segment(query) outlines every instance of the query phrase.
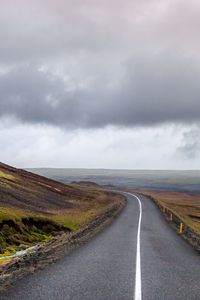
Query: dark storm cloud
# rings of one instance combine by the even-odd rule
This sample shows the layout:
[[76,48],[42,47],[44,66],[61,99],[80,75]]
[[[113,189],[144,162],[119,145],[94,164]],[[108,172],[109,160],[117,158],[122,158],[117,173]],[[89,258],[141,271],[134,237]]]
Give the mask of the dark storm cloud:
[[[22,122],[35,123],[44,123],[63,127],[86,128],[104,127],[108,125],[125,126],[133,126],[140,125],[145,126],[171,122],[184,123],[199,121],[200,111],[200,66],[198,30],[199,20],[198,12],[199,5],[197,1],[193,0],[188,4],[178,0],[174,1],[151,0],[147,1],[129,1],[116,0],[108,1],[104,0],[100,2],[89,0],[83,2],[79,0],[75,1],[31,1],[17,0],[18,5],[14,6],[9,0],[0,5],[0,37],[1,41],[0,54],[0,63],[2,67],[0,74],[0,116],[13,116]],[[183,12],[180,17],[180,6]]]
[[199,37],[200,19],[200,2],[196,0],[185,1],[180,0],[18,0],[2,0],[0,4],[0,116],[1,160],[19,167],[26,166],[120,168],[178,168],[183,169],[198,168],[199,156],[200,77],[200,41]]
[[59,125],[72,123],[76,124],[78,118],[73,114],[79,115],[79,108],[74,94],[73,96],[65,90],[65,86],[63,81],[56,78],[55,76],[47,74],[29,66],[13,69],[7,73],[0,76],[0,116],[7,116],[11,115],[24,122],[35,123],[45,123]]
[[153,125],[165,122],[192,122],[199,121],[200,111],[200,74],[198,66],[191,60],[170,59],[164,55],[159,58],[155,57],[144,58],[140,61],[133,57],[124,67],[126,71],[117,86],[110,85],[98,78],[97,82],[86,87],[77,86],[71,90],[66,82],[57,76],[53,75],[48,72],[40,71],[33,67],[29,66],[14,68],[0,76],[0,116],[12,115],[25,122],[36,123],[46,123],[59,126],[82,127],[103,127],[107,125],[131,126],[140,125]]

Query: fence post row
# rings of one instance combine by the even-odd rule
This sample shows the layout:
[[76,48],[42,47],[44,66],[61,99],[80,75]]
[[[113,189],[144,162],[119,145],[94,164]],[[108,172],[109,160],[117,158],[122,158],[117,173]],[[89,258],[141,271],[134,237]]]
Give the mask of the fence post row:
[[[176,224],[175,219],[173,216],[173,213],[169,211],[168,210],[167,208],[162,206],[160,203],[156,203],[159,207],[160,209],[163,213],[168,215],[169,217],[169,221],[171,222],[175,222]],[[179,224],[179,234],[182,234],[183,232],[183,224],[181,221]]]

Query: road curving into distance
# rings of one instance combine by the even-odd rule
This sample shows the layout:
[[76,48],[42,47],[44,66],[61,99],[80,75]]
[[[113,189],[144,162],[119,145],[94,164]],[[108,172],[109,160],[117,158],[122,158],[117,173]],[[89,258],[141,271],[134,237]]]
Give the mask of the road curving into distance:
[[144,196],[127,193],[126,194],[128,200],[127,205],[119,217],[108,227],[86,244],[75,250],[63,259],[43,270],[39,271],[20,280],[12,287],[0,295],[0,300],[89,300],[93,299],[98,300],[185,300],[200,300],[200,258],[196,252],[183,240],[174,232],[164,219],[153,202]]

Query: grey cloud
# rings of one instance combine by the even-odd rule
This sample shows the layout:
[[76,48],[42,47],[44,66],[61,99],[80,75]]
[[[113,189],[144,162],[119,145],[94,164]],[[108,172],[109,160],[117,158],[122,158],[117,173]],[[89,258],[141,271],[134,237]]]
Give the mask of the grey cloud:
[[101,1],[85,0],[70,1],[62,0],[34,1],[16,0],[17,5],[13,7],[13,1],[9,0],[0,4],[0,63],[6,67],[11,67],[5,72],[0,72],[0,117],[12,115],[22,122],[35,123],[44,123],[62,127],[87,128],[104,127],[108,125],[125,126],[146,126],[172,122],[179,123],[191,123],[199,121],[200,111],[200,74],[199,39],[196,38],[199,21],[197,12],[200,5],[195,0],[185,3],[181,21],[179,12],[182,1],[162,0],[136,1],[126,0],[126,6],[122,0]]
[[8,115],[13,115],[22,121],[33,123],[45,123],[67,127],[103,127],[109,125],[125,126],[148,125],[152,125],[169,122],[179,122],[186,123],[199,121],[200,109],[200,103],[199,99],[200,91],[200,75],[199,68],[195,62],[191,60],[167,56],[163,54],[159,57],[155,56],[143,57],[143,59],[136,57],[130,59],[124,66],[124,75],[119,77],[116,85],[112,85],[113,79],[117,80],[118,76],[116,73],[114,78],[107,77],[105,83],[104,74],[100,74],[100,77],[86,87],[77,85],[72,89],[69,88],[67,82],[57,76],[53,75],[49,72],[40,71],[32,66],[28,66],[13,68],[8,72],[0,75],[0,112],[1,116]]
[[[0,62],[7,63],[16,63],[29,60],[38,60],[43,63],[58,59],[58,56],[73,54],[82,51],[87,51],[95,53],[120,53],[119,59],[127,59],[126,55],[131,53],[137,48],[144,49],[148,52],[152,48],[158,48],[171,44],[172,48],[181,46],[183,50],[189,46],[190,50],[195,47],[196,51],[199,52],[200,45],[198,37],[199,19],[198,13],[200,5],[196,0],[192,0],[184,3],[180,0],[143,0],[138,1],[126,0],[95,1],[91,0],[83,1],[79,0],[75,1],[63,0],[54,1],[50,0],[46,1],[32,0],[27,1],[21,0],[16,0],[14,6],[11,0],[0,2],[0,38],[1,42],[0,53]],[[180,17],[180,8],[181,10],[181,20]]]
[[15,117],[21,121],[31,123],[46,123],[54,125],[59,125],[64,123],[68,124],[72,123],[72,117],[75,125],[77,120],[73,116],[75,112],[78,114],[78,107],[74,107],[75,101],[74,100],[75,95],[72,95],[66,91],[66,88],[63,81],[53,76],[40,71],[30,66],[22,67],[21,68],[13,69],[9,72],[0,76],[0,116],[8,116],[10,115]]
[[[196,168],[199,158],[199,130],[194,124],[199,124],[200,112],[200,58],[199,19],[200,2],[196,0],[185,1],[179,0],[71,0],[0,0],[0,111],[1,157],[6,163],[37,166],[41,165],[86,167],[169,168]],[[62,130],[68,128],[84,130]],[[106,146],[113,145],[112,149]],[[37,150],[33,146],[33,140]]]
[[188,131],[184,132],[182,139],[182,143],[180,147],[177,149],[179,154],[181,154],[186,158],[193,159],[199,156],[200,146],[200,129],[198,128],[193,128]]

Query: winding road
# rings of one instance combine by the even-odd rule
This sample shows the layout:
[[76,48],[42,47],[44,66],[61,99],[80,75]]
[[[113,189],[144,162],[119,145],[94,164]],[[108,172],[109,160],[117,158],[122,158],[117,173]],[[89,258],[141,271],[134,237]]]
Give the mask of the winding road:
[[144,196],[126,193],[127,199],[127,205],[121,214],[110,226],[105,229],[86,244],[75,250],[63,259],[43,270],[39,271],[20,280],[12,287],[0,295],[0,300],[105,300],[192,300],[200,300],[200,258],[196,252],[183,240],[178,236],[166,222],[153,202]]

